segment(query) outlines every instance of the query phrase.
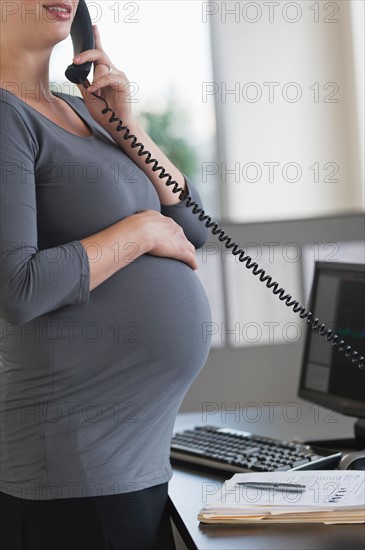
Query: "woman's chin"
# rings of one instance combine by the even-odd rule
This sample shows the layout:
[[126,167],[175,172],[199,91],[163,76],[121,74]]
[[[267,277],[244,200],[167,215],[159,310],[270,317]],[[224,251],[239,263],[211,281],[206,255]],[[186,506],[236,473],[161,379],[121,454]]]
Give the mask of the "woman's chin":
[[56,29],[54,25],[49,35],[49,44],[53,46],[54,46],[63,41],[67,39],[70,35],[70,26],[63,25],[63,29],[61,25],[57,28]]

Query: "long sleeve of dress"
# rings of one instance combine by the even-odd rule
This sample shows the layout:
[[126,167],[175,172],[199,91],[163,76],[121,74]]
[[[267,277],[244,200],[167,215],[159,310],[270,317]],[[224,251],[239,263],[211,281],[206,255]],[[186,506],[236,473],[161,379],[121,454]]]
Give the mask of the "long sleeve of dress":
[[[205,226],[204,222],[199,219],[199,214],[193,214],[192,210],[193,206],[187,207],[186,205],[186,201],[181,201],[177,204],[173,205],[161,205],[161,213],[166,216],[170,217],[182,227],[187,238],[195,247],[197,249],[203,246],[208,237],[209,231]],[[186,175],[184,175],[187,187],[187,191],[191,198],[196,203],[202,208],[202,202],[199,194],[192,182]]]
[[88,259],[85,249],[79,241],[69,242],[56,247],[42,250],[38,250],[36,191],[35,184],[34,163],[37,152],[31,135],[21,116],[13,106],[1,101],[1,139],[0,143],[1,159],[1,235],[0,278],[1,318],[9,322],[24,323],[40,315],[69,304],[87,304],[89,299],[89,280],[90,276]]

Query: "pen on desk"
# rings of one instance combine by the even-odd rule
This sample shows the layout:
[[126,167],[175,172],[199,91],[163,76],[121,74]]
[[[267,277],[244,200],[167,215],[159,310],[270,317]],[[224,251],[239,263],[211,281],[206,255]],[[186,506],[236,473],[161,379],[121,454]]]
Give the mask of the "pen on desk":
[[237,482],[237,485],[244,486],[249,488],[268,489],[287,491],[296,492],[301,492],[305,491],[306,487],[305,485],[298,484],[294,483],[290,483],[268,482]]

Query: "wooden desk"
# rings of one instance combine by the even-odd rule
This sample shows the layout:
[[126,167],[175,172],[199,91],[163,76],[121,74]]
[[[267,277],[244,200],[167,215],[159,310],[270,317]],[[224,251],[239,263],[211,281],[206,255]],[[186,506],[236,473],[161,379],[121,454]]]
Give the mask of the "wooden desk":
[[[324,550],[363,549],[365,544],[365,524],[353,525],[294,524],[270,525],[210,525],[200,523],[197,519],[197,514],[203,504],[205,495],[209,492],[218,491],[224,480],[232,476],[212,473],[187,466],[173,465],[174,474],[169,486],[171,505],[171,516],[188,549],[211,550]],[[219,413],[216,418],[210,417],[209,424],[220,425],[284,439],[299,438],[299,432],[302,440],[311,439],[319,439],[325,436],[329,438],[343,438],[352,436],[353,419],[346,418],[339,415],[332,417],[338,420],[325,428],[324,422],[313,422],[313,409],[304,410],[301,404],[303,412],[301,420],[296,423],[271,423],[268,416],[253,425],[246,421],[238,423],[226,416],[224,424]],[[203,424],[201,413],[186,413],[178,416],[175,428],[177,430]],[[317,411],[323,421],[330,412],[323,409]]]

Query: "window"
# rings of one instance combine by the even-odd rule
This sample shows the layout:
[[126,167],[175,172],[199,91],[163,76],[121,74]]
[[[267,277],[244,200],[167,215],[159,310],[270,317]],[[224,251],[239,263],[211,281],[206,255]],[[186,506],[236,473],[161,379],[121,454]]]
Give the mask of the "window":
[[363,17],[364,3],[356,1],[314,2],[300,1],[294,2],[215,2],[208,17],[212,28],[213,54],[215,82],[211,83],[208,100],[216,103],[218,135],[223,135],[218,166],[219,179],[225,198],[223,218],[240,223],[311,218],[363,211],[362,153],[363,127],[363,76],[364,34]]

